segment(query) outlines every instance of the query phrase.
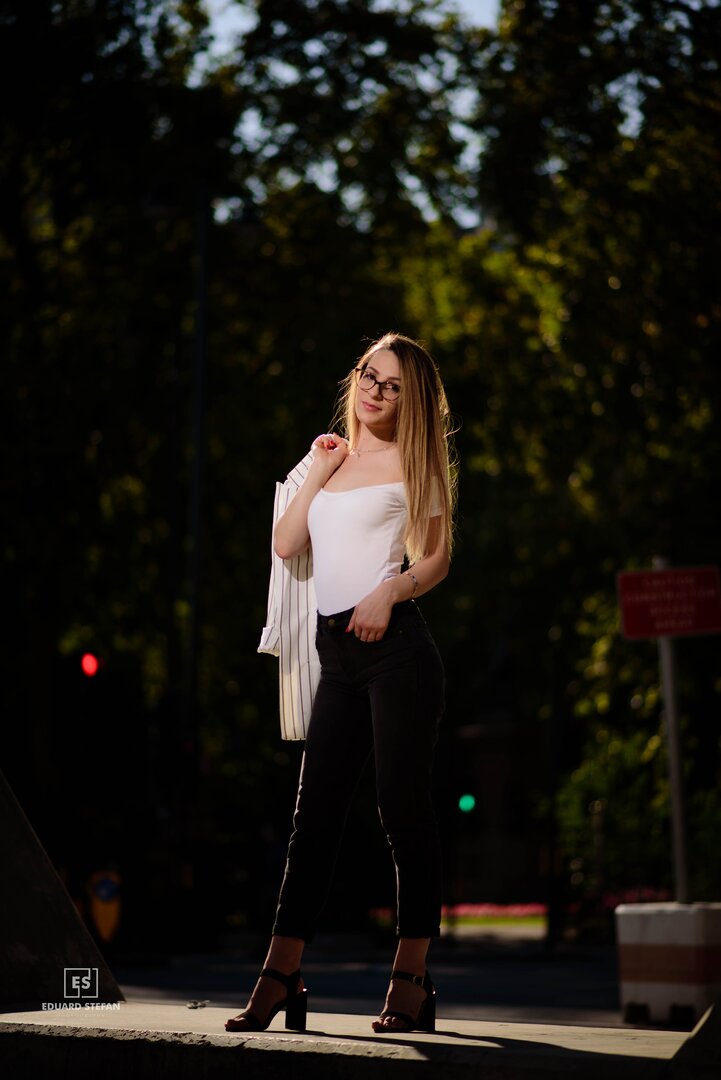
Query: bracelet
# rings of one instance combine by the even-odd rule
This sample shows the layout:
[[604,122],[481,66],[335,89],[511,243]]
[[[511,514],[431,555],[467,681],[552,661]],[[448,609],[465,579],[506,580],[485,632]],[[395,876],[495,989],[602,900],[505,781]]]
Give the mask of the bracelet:
[[415,575],[409,571],[406,571],[406,576],[410,577],[414,581],[414,586],[413,591],[409,599],[412,599],[415,595],[418,588],[418,581]]

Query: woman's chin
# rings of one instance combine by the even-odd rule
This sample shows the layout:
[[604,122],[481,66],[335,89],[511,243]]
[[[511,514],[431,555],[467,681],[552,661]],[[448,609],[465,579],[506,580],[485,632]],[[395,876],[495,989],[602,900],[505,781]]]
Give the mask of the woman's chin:
[[383,411],[367,409],[361,405],[356,408],[356,415],[359,422],[369,429],[375,432],[383,432],[393,428],[393,420],[386,415]]

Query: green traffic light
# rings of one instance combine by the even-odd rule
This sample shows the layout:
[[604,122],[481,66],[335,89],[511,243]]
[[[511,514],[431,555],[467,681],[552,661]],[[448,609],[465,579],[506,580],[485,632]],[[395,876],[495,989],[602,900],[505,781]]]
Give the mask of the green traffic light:
[[476,802],[475,797],[471,794],[463,794],[459,799],[458,806],[461,811],[465,813],[470,813],[475,808]]

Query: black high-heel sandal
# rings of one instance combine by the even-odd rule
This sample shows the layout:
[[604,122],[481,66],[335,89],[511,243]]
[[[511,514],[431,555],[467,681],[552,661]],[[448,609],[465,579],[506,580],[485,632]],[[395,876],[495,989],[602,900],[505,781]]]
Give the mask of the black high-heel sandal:
[[372,1027],[376,1033],[385,1032],[407,1032],[415,1030],[430,1032],[435,1032],[436,1000],[436,990],[427,971],[424,976],[393,970],[391,974],[391,980],[396,979],[409,981],[420,986],[425,990],[427,995],[420,1007],[415,1019],[406,1013],[393,1010],[384,1010],[373,1024],[390,1017],[400,1019],[405,1026],[388,1028],[381,1025],[378,1029]]
[[[261,972],[261,976],[273,978],[285,985],[287,990],[286,996],[273,1006],[263,1022],[249,1009],[242,1010],[237,1017],[231,1018],[224,1024],[227,1031],[261,1031],[266,1030],[278,1012],[284,1007],[286,1014],[286,1029],[306,1032],[308,992],[306,988],[298,990],[301,975],[300,968],[288,976],[273,968],[264,968]],[[246,1026],[239,1026],[238,1021],[242,1018],[246,1020]]]

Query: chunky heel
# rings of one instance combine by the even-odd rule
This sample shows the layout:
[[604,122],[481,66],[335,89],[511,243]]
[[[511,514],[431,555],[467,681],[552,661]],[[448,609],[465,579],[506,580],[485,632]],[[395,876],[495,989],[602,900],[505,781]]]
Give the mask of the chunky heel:
[[419,1017],[418,1029],[431,1033],[435,1032],[436,1006],[436,992],[434,987],[431,992],[424,1002]]
[[286,1007],[286,1028],[292,1030],[302,1032],[306,1032],[307,1020],[307,1011],[308,991],[304,989],[288,1000]]
[[264,968],[261,972],[261,977],[272,978],[286,986],[286,996],[271,1009],[265,1018],[261,1019],[248,1009],[243,1010],[238,1016],[228,1020],[224,1028],[229,1031],[265,1031],[275,1016],[281,1009],[285,1008],[286,1027],[290,1029],[305,1032],[306,1026],[308,989],[298,990],[298,985],[301,980],[300,968],[288,976],[273,968]]

